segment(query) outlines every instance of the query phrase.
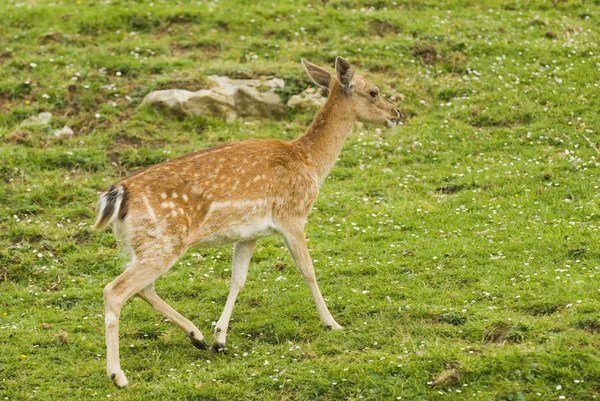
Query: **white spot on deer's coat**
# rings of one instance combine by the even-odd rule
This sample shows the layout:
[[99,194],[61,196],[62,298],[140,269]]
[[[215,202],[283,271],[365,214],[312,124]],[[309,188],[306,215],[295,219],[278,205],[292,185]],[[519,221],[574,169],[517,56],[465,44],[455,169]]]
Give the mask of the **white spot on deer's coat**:
[[157,219],[156,215],[153,208],[151,206],[147,197],[145,196],[142,197],[143,201],[147,209],[148,213],[152,219],[152,220],[156,221]]
[[166,199],[167,195],[166,193],[161,193],[160,197],[163,199]]
[[188,196],[185,194],[183,194],[182,197],[185,202],[188,202]]
[[161,205],[162,208],[168,208],[169,206],[169,202],[162,202]]
[[178,195],[175,191],[173,194],[172,192],[172,197],[176,199],[177,197],[178,199]]

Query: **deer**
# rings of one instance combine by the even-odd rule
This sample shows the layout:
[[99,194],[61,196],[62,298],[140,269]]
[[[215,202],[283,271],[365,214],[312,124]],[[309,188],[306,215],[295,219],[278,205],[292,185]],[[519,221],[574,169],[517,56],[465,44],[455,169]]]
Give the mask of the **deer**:
[[396,105],[382,96],[378,87],[356,73],[345,59],[337,57],[335,61],[335,75],[303,58],[301,62],[313,82],[329,92],[326,101],[304,134],[291,141],[272,139],[251,140],[203,149],[151,166],[117,182],[100,195],[95,229],[101,229],[111,225],[118,244],[129,252],[131,259],[122,273],[105,287],[103,292],[107,354],[106,367],[108,376],[117,388],[127,388],[128,381],[120,365],[118,328],[121,309],[129,298],[136,295],[145,301],[155,310],[180,327],[193,345],[206,351],[209,346],[200,330],[157,295],[154,284],[156,279],[171,268],[189,247],[213,247],[234,243],[230,289],[224,309],[214,328],[213,350],[220,353],[226,349],[226,337],[235,301],[245,283],[252,254],[258,239],[274,235],[282,236],[311,294],[321,321],[326,328],[334,330],[342,329],[330,312],[320,291],[307,245],[304,227],[320,188],[340,154],[344,143],[356,121],[394,126],[400,121],[400,112]]

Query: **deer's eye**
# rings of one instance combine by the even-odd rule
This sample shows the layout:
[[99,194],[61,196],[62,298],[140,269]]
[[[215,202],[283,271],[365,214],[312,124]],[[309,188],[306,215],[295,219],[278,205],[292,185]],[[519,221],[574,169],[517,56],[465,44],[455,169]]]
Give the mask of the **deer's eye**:
[[370,96],[373,98],[377,98],[379,94],[377,93],[379,92],[372,90],[374,91],[370,91]]

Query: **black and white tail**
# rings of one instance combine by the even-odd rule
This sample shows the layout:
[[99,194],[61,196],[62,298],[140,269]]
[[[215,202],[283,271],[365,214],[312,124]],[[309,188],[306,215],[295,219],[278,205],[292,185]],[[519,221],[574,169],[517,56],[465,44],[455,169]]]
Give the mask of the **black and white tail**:
[[117,217],[122,221],[127,215],[128,192],[126,187],[112,185],[107,192],[102,193],[98,203],[98,216],[94,228],[99,229],[106,227],[114,221]]

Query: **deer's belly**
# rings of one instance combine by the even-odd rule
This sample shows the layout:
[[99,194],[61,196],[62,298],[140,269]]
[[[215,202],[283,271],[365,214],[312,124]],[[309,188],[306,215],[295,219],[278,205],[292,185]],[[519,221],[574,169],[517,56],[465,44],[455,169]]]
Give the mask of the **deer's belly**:
[[251,240],[255,240],[272,235],[277,234],[277,230],[266,224],[262,224],[260,225],[255,224],[251,225],[245,225],[231,226],[210,234],[206,236],[195,244],[201,247],[213,247],[238,242],[242,242]]
[[274,226],[269,209],[266,202],[262,200],[252,202],[231,202],[213,203],[205,220],[194,236],[193,243],[201,247],[211,247],[236,242],[254,240],[275,234],[277,233]]

